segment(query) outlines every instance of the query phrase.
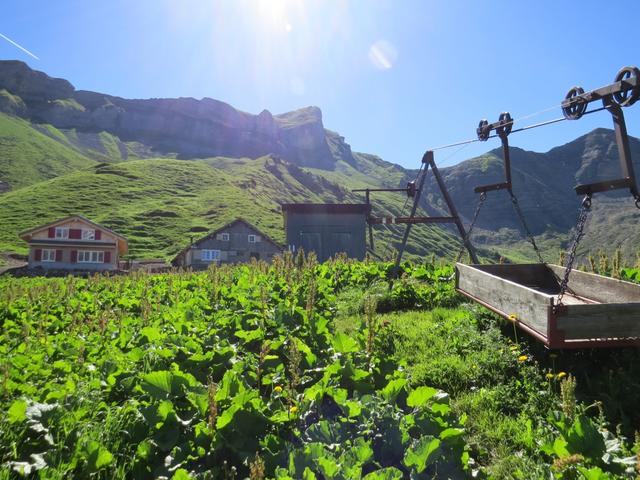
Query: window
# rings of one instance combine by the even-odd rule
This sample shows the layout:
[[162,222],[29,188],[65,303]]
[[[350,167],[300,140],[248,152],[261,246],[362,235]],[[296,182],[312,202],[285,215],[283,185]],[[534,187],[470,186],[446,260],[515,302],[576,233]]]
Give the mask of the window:
[[43,249],[42,252],[41,261],[44,262],[54,262],[56,259],[56,250],[52,249]]
[[77,256],[77,263],[104,263],[104,251],[78,251]]
[[223,241],[229,241],[230,237],[229,233],[221,233],[217,235],[217,239]]
[[88,230],[83,229],[82,232],[82,239],[85,240],[94,240],[95,238],[95,230],[91,229],[86,229]]
[[56,227],[55,230],[55,238],[58,239],[65,239],[69,238],[69,228],[65,227]]
[[260,237],[261,236],[249,234],[251,235],[248,235],[248,242],[251,243],[256,243],[260,242]]
[[220,250],[202,250],[201,253],[201,260],[206,261],[218,261],[220,258]]

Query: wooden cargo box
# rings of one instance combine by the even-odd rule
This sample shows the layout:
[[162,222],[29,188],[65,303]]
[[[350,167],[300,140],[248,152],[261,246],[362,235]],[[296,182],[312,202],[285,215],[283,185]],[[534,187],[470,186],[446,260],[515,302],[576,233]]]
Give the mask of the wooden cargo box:
[[456,290],[516,324],[525,331],[542,341],[548,348],[575,348],[606,347],[632,345],[640,346],[640,285],[580,271],[572,271],[567,292],[558,308],[554,310],[558,297],[561,282],[565,269],[557,265],[530,264],[468,265],[457,263],[456,268]]

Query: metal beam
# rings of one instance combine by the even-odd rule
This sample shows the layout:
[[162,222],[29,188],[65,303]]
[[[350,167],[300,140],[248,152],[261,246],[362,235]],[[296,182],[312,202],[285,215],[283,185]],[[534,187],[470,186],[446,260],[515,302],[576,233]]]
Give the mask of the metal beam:
[[371,224],[386,224],[390,225],[397,224],[418,224],[441,223],[454,223],[455,218],[451,216],[446,217],[440,216],[432,217],[428,216],[416,217],[398,217],[389,216],[385,217],[370,217],[367,221]]
[[459,233],[470,256],[470,257],[474,264],[480,264],[479,260],[463,225],[452,198],[451,198],[438,169],[433,156],[433,152],[431,152],[430,159],[430,165],[442,194],[447,205],[450,213],[453,218]]

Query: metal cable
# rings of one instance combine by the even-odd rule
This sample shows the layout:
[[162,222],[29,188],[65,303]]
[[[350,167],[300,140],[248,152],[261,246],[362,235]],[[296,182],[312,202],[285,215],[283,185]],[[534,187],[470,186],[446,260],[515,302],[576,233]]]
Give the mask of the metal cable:
[[[564,121],[569,119],[563,117],[558,118],[519,128],[511,131],[510,134],[516,133]],[[458,146],[466,146],[472,143],[483,141],[475,137],[475,139],[471,139],[457,142],[436,147],[428,150],[435,151],[451,148]],[[512,125],[524,119],[533,117],[552,109],[546,109],[535,113],[521,117],[511,122]],[[586,115],[599,112],[606,109],[606,107],[602,107],[587,111],[582,115]],[[499,137],[497,134],[492,134],[487,137],[487,139]]]

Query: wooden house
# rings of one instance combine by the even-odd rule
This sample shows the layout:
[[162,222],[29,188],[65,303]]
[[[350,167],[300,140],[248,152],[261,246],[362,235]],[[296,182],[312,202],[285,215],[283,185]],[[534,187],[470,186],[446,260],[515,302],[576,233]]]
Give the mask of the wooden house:
[[73,215],[42,226],[37,227],[21,232],[20,236],[29,246],[28,267],[52,270],[93,270],[100,271],[117,269],[120,257],[128,252],[128,243],[125,237],[80,215]]
[[295,251],[302,248],[306,252],[314,251],[319,261],[324,261],[340,253],[345,253],[349,258],[364,259],[366,252],[366,228],[370,207],[365,204],[283,204],[284,225],[286,233],[286,241],[289,249]]
[[231,222],[199,239],[181,251],[172,261],[173,265],[183,267],[191,267],[195,270],[205,269],[211,264],[238,263],[249,262],[253,258],[269,262],[273,256],[282,252],[282,247],[255,227],[243,219],[239,218]]

